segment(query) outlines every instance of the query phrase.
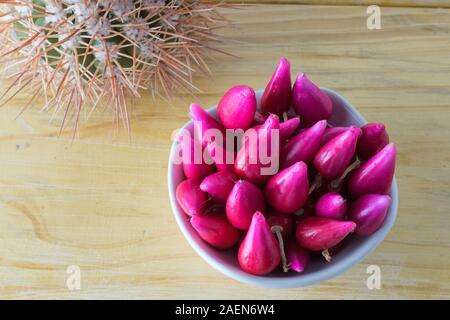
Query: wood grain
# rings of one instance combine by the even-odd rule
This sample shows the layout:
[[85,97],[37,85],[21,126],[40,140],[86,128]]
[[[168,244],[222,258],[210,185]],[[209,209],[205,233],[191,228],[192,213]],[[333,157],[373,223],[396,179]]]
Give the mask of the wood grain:
[[[259,5],[245,10],[225,10],[226,15],[235,22],[235,28],[226,29],[222,34],[237,39],[220,47],[240,57],[234,58],[213,53],[211,60],[214,77],[195,79],[203,92],[197,99],[205,106],[215,104],[226,89],[238,82],[261,88],[266,84],[279,57],[286,56],[291,60],[293,70],[307,71],[311,79],[321,85],[335,89],[349,99],[369,121],[386,122],[392,141],[398,144],[397,176],[400,195],[398,220],[386,240],[363,262],[337,278],[311,287],[287,290],[263,290],[231,280],[208,266],[186,243],[173,218],[168,199],[166,172],[171,133],[188,119],[187,105],[193,98],[187,97],[171,106],[160,103],[157,107],[147,94],[137,104],[132,131],[132,143],[128,142],[124,132],[119,136],[111,133],[109,117],[100,115],[83,126],[79,139],[72,144],[70,130],[58,138],[58,124],[48,124],[48,114],[38,112],[39,106],[14,120],[26,98],[24,94],[0,111],[0,298],[59,298],[250,298],[275,299],[450,298],[450,209],[450,54],[450,10],[437,9],[387,8],[383,9],[382,30],[367,31],[364,8],[290,5]],[[382,290],[368,290],[366,286],[366,267],[372,264],[380,265],[382,272]],[[69,291],[65,286],[68,265],[81,266],[81,290]]]

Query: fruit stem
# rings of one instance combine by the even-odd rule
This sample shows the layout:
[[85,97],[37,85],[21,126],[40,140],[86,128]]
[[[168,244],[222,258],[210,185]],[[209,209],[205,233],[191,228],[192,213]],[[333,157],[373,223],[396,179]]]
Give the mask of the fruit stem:
[[315,177],[313,182],[310,187],[308,194],[309,195],[322,185],[322,176],[319,174],[318,173]]
[[284,241],[282,235],[283,228],[280,226],[275,225],[277,226],[271,226],[271,231],[276,234],[279,244],[281,256],[282,263],[282,267],[284,272],[288,272],[290,267],[287,261],[284,248]]
[[339,178],[332,181],[331,181],[330,185],[330,189],[334,191],[338,190],[341,185],[343,181],[349,173],[355,169],[359,168],[360,164],[361,166],[361,161],[357,158],[353,163],[348,166],[344,172]]
[[329,253],[328,249],[326,249],[322,251],[322,255],[325,259],[327,262],[331,262],[332,258],[331,254]]

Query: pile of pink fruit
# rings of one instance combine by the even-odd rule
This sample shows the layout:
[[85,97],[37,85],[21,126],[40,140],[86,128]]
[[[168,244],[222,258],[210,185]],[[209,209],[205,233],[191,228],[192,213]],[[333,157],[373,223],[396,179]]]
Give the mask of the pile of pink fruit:
[[[195,103],[189,107],[197,137],[182,141],[180,148],[183,159],[183,168],[186,179],[177,186],[176,197],[178,204],[190,218],[190,222],[201,238],[213,247],[223,250],[238,246],[237,258],[241,268],[250,274],[265,275],[279,268],[285,271],[303,272],[314,253],[326,263],[345,245],[347,236],[352,233],[361,236],[371,235],[381,227],[389,210],[391,199],[389,195],[395,168],[396,146],[390,142],[383,123],[370,123],[360,128],[355,126],[345,127],[332,126],[328,121],[333,113],[333,104],[329,96],[307,78],[306,73],[299,74],[292,87],[289,61],[282,57],[262,95],[259,111],[255,92],[251,87],[243,85],[234,86],[220,99],[217,120]],[[205,138],[205,131],[213,128],[223,133],[228,129],[240,129],[247,133],[252,129],[256,134],[257,141],[265,141],[273,158],[279,161],[277,170],[268,174],[263,169],[273,165],[260,160],[260,144],[248,144],[244,134],[240,149],[220,146]],[[199,148],[211,157],[212,163],[193,161],[194,148]],[[232,162],[226,161],[231,154]]]

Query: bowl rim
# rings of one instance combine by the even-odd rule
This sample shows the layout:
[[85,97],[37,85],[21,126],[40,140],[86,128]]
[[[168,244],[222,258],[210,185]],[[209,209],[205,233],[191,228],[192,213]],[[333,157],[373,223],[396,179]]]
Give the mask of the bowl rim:
[[[310,274],[305,274],[299,273],[298,276],[284,278],[280,277],[257,276],[243,272],[241,273],[236,272],[218,261],[203,249],[191,235],[181,219],[187,215],[178,209],[175,194],[176,187],[174,186],[173,177],[174,165],[172,161],[176,149],[174,140],[171,146],[168,164],[168,185],[169,197],[172,211],[179,228],[187,241],[197,254],[212,267],[227,276],[235,280],[254,285],[267,288],[288,288],[303,287],[331,279],[347,271],[373,252],[385,238],[392,228],[396,220],[398,208],[398,188],[395,175],[391,187],[391,195],[392,201],[387,218],[375,236],[369,238],[344,258],[334,263],[330,263],[328,267]],[[340,100],[342,106],[350,112],[363,123],[367,123],[367,121],[349,101],[335,91],[325,87],[319,87],[324,91],[335,99]],[[205,110],[210,113],[216,109],[216,105]],[[255,94],[259,97],[263,90],[257,90]],[[193,120],[189,120],[182,128],[186,128]]]

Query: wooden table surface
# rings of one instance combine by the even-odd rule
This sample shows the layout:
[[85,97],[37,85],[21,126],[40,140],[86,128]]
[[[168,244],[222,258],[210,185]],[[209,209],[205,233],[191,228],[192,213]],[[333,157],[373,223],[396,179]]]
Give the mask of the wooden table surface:
[[[349,99],[369,121],[381,121],[387,124],[391,138],[398,146],[397,176],[400,194],[399,217],[387,239],[365,260],[337,278],[311,287],[286,290],[264,290],[229,279],[206,264],[185,241],[173,218],[169,203],[166,181],[167,162],[171,133],[188,119],[187,108],[191,98],[187,97],[171,106],[162,103],[155,105],[147,94],[139,101],[132,131],[132,142],[128,143],[125,132],[119,137],[111,135],[109,116],[100,116],[83,126],[80,137],[71,145],[70,131],[58,138],[58,124],[48,124],[48,114],[38,112],[38,107],[14,120],[27,95],[22,95],[0,111],[0,298],[230,298],[285,299],[450,298],[450,9],[382,8],[382,29],[371,31],[366,28],[365,6],[255,5],[243,10],[225,10],[226,15],[235,22],[235,27],[221,32],[239,41],[220,46],[240,58],[214,54],[212,63],[213,77],[195,79],[203,93],[197,97],[203,106],[214,105],[226,89],[238,82],[263,88],[280,56],[289,57],[293,70],[308,72],[311,79],[321,85],[335,89]],[[366,286],[366,267],[373,264],[380,266],[382,274],[382,289],[370,291]],[[66,286],[67,268],[77,264],[81,270],[81,290],[69,291]]]

